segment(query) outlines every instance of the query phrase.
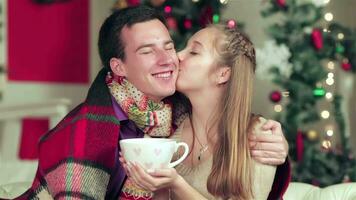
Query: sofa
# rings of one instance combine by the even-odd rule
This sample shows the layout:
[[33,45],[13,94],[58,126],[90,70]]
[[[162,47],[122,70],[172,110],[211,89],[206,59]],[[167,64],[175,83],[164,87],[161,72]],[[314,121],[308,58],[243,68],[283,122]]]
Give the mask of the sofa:
[[[285,195],[284,196],[284,200],[356,200],[356,183],[345,183],[329,186],[330,187],[321,188],[308,184],[295,182],[291,182],[289,186]],[[20,182],[18,183],[14,183],[0,186],[0,199],[2,198],[11,199],[16,197],[23,193],[26,189],[30,187],[31,182]]]
[[333,185],[324,188],[320,188],[310,184],[295,182],[291,182],[284,196],[284,200],[356,200],[356,182],[350,183],[345,183]]

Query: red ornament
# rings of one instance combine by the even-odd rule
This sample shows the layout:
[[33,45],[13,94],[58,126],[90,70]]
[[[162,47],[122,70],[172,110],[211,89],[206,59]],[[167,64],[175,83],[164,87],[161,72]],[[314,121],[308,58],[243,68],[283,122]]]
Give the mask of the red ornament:
[[284,8],[285,6],[286,8],[286,0],[276,0],[277,5]]
[[172,8],[171,6],[170,6],[165,6],[164,9],[165,13],[169,14],[170,12],[171,14]]
[[313,45],[317,51],[318,50],[319,50],[323,48],[323,42],[322,31],[320,29],[314,28],[311,34],[311,36]]
[[228,19],[227,26],[229,29],[232,29],[236,27],[236,21],[232,19],[230,19],[229,21]]
[[342,69],[345,71],[350,71],[352,68],[351,62],[350,64],[348,61],[343,61],[341,65]]
[[282,96],[281,92],[279,91],[275,91],[271,92],[270,96],[270,100],[275,103],[277,103],[281,100]]
[[177,30],[177,23],[176,19],[172,17],[169,17],[165,20],[167,20],[167,24],[169,28],[169,29],[176,30]]
[[298,162],[302,161],[304,152],[304,143],[303,134],[299,129],[297,132],[296,142],[297,160]]
[[187,30],[188,29],[192,28],[192,21],[189,19],[185,19],[184,22],[184,26]]

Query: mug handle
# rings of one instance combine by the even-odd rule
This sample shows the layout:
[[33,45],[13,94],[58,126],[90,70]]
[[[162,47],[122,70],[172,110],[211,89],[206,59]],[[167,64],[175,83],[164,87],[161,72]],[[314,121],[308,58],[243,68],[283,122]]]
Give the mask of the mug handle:
[[177,165],[183,161],[188,155],[189,151],[189,147],[186,143],[182,142],[178,142],[180,143],[176,143],[176,147],[175,152],[178,150],[179,146],[183,146],[184,148],[184,154],[177,160],[173,162],[168,164],[168,167],[171,168],[175,167]]

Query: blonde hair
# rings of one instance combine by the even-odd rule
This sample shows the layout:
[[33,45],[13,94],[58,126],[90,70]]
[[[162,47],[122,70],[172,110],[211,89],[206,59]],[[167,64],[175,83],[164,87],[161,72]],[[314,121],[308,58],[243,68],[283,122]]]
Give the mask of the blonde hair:
[[210,25],[209,28],[217,29],[220,34],[216,34],[215,49],[217,54],[219,66],[229,66],[231,69],[231,74],[224,93],[220,106],[222,109],[216,116],[219,127],[219,135],[214,146],[212,170],[208,178],[207,185],[208,191],[215,196],[225,199],[253,199],[253,193],[252,189],[253,183],[253,168],[251,164],[251,158],[248,143],[247,132],[251,117],[251,108],[253,84],[253,79],[255,68],[255,53],[253,45],[247,37],[236,27],[231,28],[221,25]]

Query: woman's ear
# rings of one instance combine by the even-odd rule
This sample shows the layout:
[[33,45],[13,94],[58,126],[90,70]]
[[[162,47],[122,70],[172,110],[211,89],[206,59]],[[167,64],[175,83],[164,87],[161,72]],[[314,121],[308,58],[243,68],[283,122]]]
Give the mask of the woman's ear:
[[127,73],[126,70],[125,65],[122,61],[121,59],[117,58],[111,58],[110,61],[110,67],[112,71],[115,75],[120,76],[126,77]]
[[222,67],[218,68],[217,75],[218,75],[217,79],[217,83],[220,85],[221,84],[225,84],[230,79],[231,73],[231,68],[227,66]]

